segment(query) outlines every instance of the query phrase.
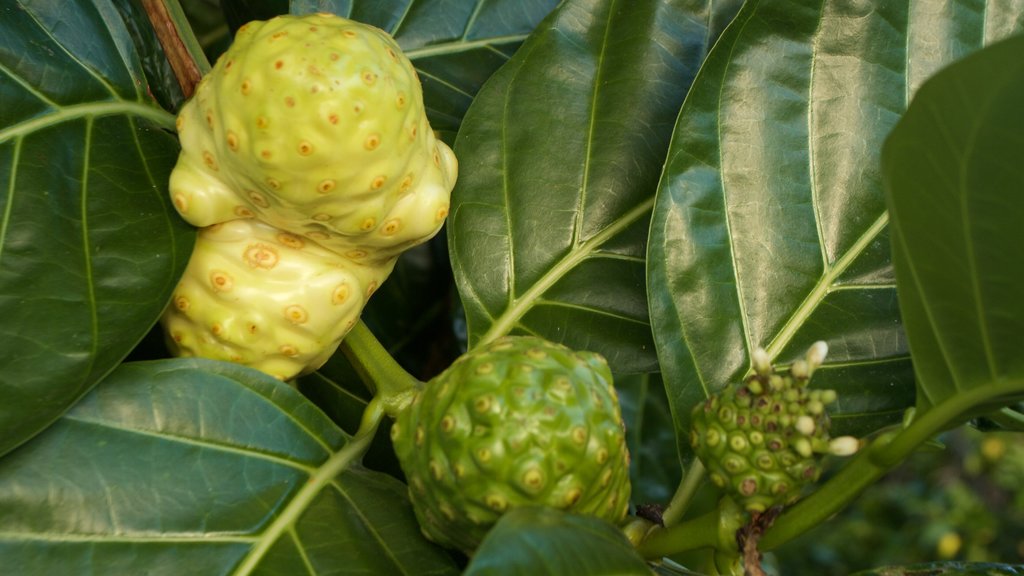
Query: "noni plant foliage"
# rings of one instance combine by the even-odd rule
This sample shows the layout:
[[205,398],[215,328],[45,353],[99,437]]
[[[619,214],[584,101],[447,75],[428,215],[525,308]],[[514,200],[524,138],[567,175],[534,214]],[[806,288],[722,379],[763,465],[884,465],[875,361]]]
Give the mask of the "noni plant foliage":
[[[812,564],[799,559],[819,530],[854,529],[841,512],[920,450],[942,450],[943,433],[967,427],[1013,435],[1024,429],[1024,298],[1024,170],[1024,4],[992,0],[723,0],[303,0],[249,1],[10,0],[0,3],[0,572],[23,576],[62,574],[788,574]],[[944,537],[959,534],[953,512],[934,522],[935,558],[911,557],[873,573],[1014,574],[1024,556],[993,558]]]

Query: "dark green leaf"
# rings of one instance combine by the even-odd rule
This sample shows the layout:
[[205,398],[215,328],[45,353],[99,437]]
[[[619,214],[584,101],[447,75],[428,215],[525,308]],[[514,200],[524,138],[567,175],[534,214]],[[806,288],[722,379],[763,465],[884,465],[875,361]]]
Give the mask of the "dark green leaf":
[[623,416],[626,426],[628,447],[631,455],[630,472],[632,488],[632,501],[639,504],[667,504],[672,496],[672,491],[681,479],[681,470],[678,458],[673,420],[665,394],[663,382],[658,374],[645,375],[633,375],[616,379],[615,386],[618,392]]
[[651,311],[664,376],[681,434],[686,433],[691,406],[747,373],[751,349],[764,346],[773,360],[783,364],[799,357],[814,340],[826,340],[831,348],[827,365],[815,376],[816,384],[838,389],[837,417],[846,433],[863,433],[895,420],[912,401],[909,352],[899,317],[879,159],[881,144],[921,82],[943,64],[1021,27],[1021,9],[997,2],[923,0],[912,2],[852,2],[748,1],[707,59],[681,113],[654,212],[648,256]]
[[1020,286],[1024,285],[1024,218],[1024,110],[1020,105],[1024,85],[1024,37],[1018,36],[963,59],[926,82],[886,143],[883,158],[894,240],[893,252],[904,319],[915,363],[919,411],[968,391],[1024,377],[1024,359],[1019,342],[1024,329],[1024,300]]
[[707,2],[663,1],[570,0],[562,4],[535,32],[513,59],[488,82],[470,109],[455,148],[461,164],[460,179],[454,192],[448,234],[454,272],[466,311],[471,347],[508,333],[532,333],[573,347],[603,353],[618,374],[657,371],[645,293],[644,255],[653,196],[676,114],[694,75],[718,29],[712,24],[729,18],[729,2],[710,8]]
[[162,129],[173,126],[173,118],[147,96],[142,67],[120,15],[109,1],[84,3],[5,3],[0,9],[0,184],[0,378],[0,455],[47,426],[121,361],[157,320],[187,260],[194,234],[171,209],[165,186],[178,149],[174,138]]
[[220,4],[227,24],[233,35],[239,27],[252,20],[266,20],[275,16],[288,13],[290,4],[289,0],[221,0]]
[[458,574],[448,555],[421,537],[402,484],[387,476],[364,469],[359,463],[358,440],[351,439],[294,389],[259,372],[231,364],[200,360],[165,360],[122,365],[48,430],[0,461],[0,563],[6,572],[22,576],[136,574],[237,574]]
[[423,87],[425,104],[431,125],[449,144],[453,141],[466,111],[480,87],[498,67],[505,63],[544,16],[558,4],[557,0],[292,0],[291,13],[330,12],[379,27],[392,35],[416,67]]
[[575,576],[648,575],[653,574],[619,530],[610,524],[594,518],[570,514],[548,508],[532,507],[516,509],[504,515],[480,545],[463,576],[485,576],[490,575],[513,576],[561,576],[571,574]]
[[178,110],[184,100],[184,96],[170,63],[157,37],[143,4],[137,0],[113,0],[124,22],[132,37],[145,73],[147,91],[167,110]]

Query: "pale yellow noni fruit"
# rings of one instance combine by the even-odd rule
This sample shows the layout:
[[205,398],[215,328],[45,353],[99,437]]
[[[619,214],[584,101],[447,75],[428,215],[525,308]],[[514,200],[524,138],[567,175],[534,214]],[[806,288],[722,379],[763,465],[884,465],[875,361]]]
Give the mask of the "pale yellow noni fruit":
[[197,356],[245,364],[284,380],[315,370],[327,360],[357,320],[367,300],[391,272],[393,261],[380,266],[367,266],[347,260],[308,240],[251,219],[243,219],[215,225],[200,230],[189,264],[161,321],[173,354],[180,356]]
[[448,213],[450,193],[457,175],[457,162],[450,148],[436,138],[426,119],[419,80],[413,67],[390,36],[377,28],[328,14],[284,16],[244,26],[180,112],[177,124],[182,151],[170,181],[170,193],[177,210],[188,222],[201,227],[252,216],[280,229],[310,239],[347,258],[381,263],[436,234]]

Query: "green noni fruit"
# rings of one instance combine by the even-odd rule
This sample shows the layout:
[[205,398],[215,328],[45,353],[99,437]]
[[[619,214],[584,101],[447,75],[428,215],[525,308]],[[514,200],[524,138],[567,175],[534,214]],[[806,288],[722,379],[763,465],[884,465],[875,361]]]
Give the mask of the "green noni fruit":
[[618,522],[626,516],[630,495],[629,458],[619,406],[608,364],[597,354],[575,351],[536,337],[505,337],[465,355],[421,390],[408,408],[400,413],[392,430],[393,445],[409,484],[410,497],[424,534],[434,542],[471,553],[504,511],[523,506],[547,506]]
[[245,364],[284,380],[315,370],[327,360],[359,317],[368,298],[387,277],[390,267],[360,265],[341,258],[313,242],[251,219],[242,219],[219,224],[201,229],[188,265],[161,320],[171,351],[177,356],[197,356]]
[[830,441],[830,419],[825,407],[837,399],[834,390],[810,390],[807,385],[814,370],[821,365],[827,352],[825,342],[818,342],[810,348],[805,358],[794,363],[788,372],[776,373],[763,349],[758,349],[753,356],[754,373],[738,386],[730,386],[695,407],[692,414],[691,444],[715,484],[733,497],[740,506],[750,512],[763,512],[774,506],[791,504],[799,498],[804,488],[818,479],[821,472],[820,455],[827,453],[847,454],[856,449],[856,440],[847,436]]
[[417,73],[391,37],[379,29],[330,14],[289,15],[246,23],[180,112],[177,124],[182,150],[169,182],[175,208],[191,224],[202,227],[238,218],[255,217],[277,228],[314,240],[351,260],[382,261],[436,234],[446,217],[458,162],[449,147],[436,138],[427,121]]

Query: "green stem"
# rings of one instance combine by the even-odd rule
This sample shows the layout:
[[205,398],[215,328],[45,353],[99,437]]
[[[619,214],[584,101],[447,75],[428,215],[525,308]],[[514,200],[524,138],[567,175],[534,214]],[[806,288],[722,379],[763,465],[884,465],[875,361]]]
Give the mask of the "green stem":
[[663,513],[662,518],[663,522],[666,527],[670,527],[682,519],[694,495],[699,488],[704,477],[704,468],[702,463],[695,458],[685,477],[678,487],[671,501]]
[[287,531],[291,530],[322,490],[331,484],[337,477],[363,456],[373,439],[384,414],[383,405],[375,398],[368,404],[357,432],[341,449],[333,454],[315,472],[261,535],[257,542],[234,572],[232,576],[246,576],[254,572],[269,551]]
[[984,406],[998,403],[1004,405],[1024,395],[1024,378],[979,387],[953,395],[919,415],[904,429],[881,436],[859,454],[833,477],[812,494],[789,509],[780,517],[760,542],[762,551],[772,549],[800,535],[828,519],[854,500],[861,492],[903,461],[921,445]]
[[715,548],[719,544],[718,532],[720,515],[717,508],[703,515],[675,525],[670,528],[661,528],[653,530],[636,549],[646,559],[656,559],[686,551],[702,548]]
[[350,362],[363,380],[380,400],[386,413],[393,417],[405,408],[418,390],[422,388],[423,383],[414,377],[401,367],[361,319],[351,330],[341,343],[340,350]]

